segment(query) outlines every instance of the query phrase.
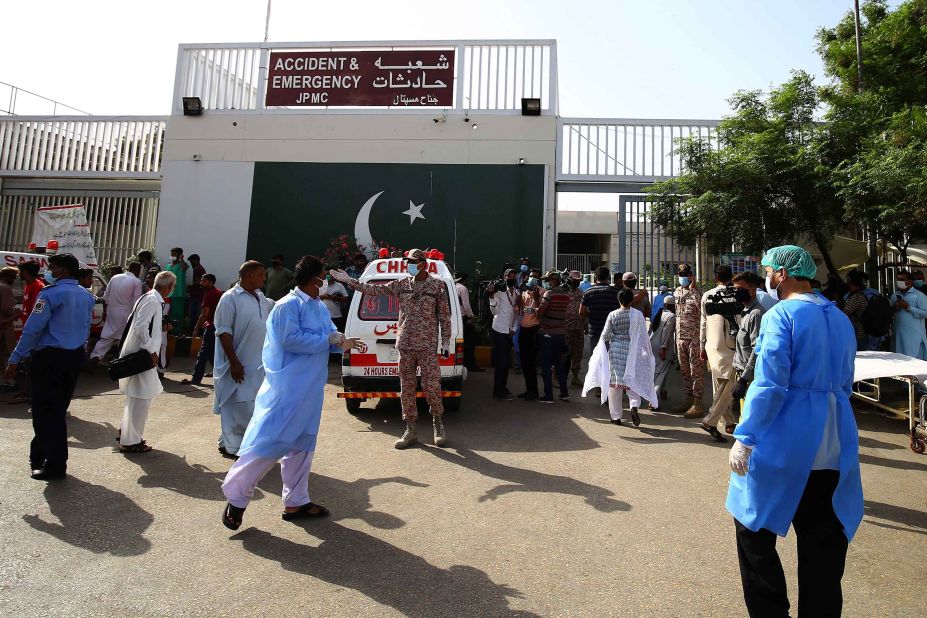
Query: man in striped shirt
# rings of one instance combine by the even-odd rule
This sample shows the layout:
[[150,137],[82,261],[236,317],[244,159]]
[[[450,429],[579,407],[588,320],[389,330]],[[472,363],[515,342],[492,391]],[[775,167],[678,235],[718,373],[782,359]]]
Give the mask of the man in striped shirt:
[[560,272],[551,268],[544,277],[545,292],[542,297],[538,313],[540,317],[540,330],[539,334],[541,354],[542,376],[544,384],[544,396],[537,401],[548,404],[553,403],[552,366],[556,369],[560,391],[560,401],[569,402],[567,370],[565,355],[567,351],[565,317],[571,301],[569,292],[562,285]]

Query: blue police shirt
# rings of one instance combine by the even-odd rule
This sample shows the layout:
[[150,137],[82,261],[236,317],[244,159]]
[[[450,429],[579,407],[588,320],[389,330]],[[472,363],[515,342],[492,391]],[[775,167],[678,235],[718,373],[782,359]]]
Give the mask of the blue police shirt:
[[17,363],[29,356],[32,352],[46,348],[58,348],[72,350],[82,346],[88,339],[95,299],[89,291],[79,285],[75,279],[63,279],[52,285],[47,286],[39,293],[33,310],[23,328],[19,342],[9,358],[9,363]]

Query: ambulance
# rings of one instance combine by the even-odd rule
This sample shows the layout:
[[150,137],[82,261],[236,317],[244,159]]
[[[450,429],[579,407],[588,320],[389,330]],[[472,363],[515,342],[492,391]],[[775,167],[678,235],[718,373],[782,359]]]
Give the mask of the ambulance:
[[[347,316],[345,335],[361,339],[361,350],[344,352],[342,360],[342,383],[345,390],[336,396],[345,400],[347,411],[356,414],[364,401],[381,398],[398,398],[400,389],[398,366],[399,352],[396,348],[399,304],[396,296],[367,296],[358,291],[353,294]],[[463,318],[453,276],[443,259],[443,254],[432,249],[428,254],[428,272],[442,281],[449,300],[451,329],[450,337],[452,348],[448,358],[443,358],[438,350],[439,342],[435,342],[435,353],[438,357],[441,374],[442,397],[445,409],[451,411],[459,409],[462,387],[466,372],[463,366]],[[385,284],[396,279],[408,276],[406,260],[396,258],[377,259],[369,263],[359,280],[364,283]],[[420,383],[417,390],[417,398],[424,398]]]
[[[96,300],[91,321],[91,340],[98,339],[102,330],[105,319],[105,309],[102,295],[108,280],[94,268],[92,291]],[[34,260],[40,264],[40,278],[47,268],[47,260],[51,256],[47,254],[0,251],[0,267],[12,266],[17,267],[22,263]],[[17,310],[22,311],[23,283],[18,276],[13,287]],[[13,324],[18,338],[22,328],[21,318],[17,318]]]

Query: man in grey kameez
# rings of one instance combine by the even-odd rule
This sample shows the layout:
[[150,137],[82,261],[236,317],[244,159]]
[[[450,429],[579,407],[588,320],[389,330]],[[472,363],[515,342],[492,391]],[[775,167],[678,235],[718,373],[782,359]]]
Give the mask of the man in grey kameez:
[[266,321],[274,302],[265,297],[259,288],[264,284],[265,268],[260,262],[250,261],[241,266],[238,284],[223,294],[215,311],[214,324],[220,345],[216,346],[214,365],[215,390],[214,411],[221,418],[221,431],[218,450],[225,456],[236,458],[245,432],[253,414],[256,396],[264,377],[262,351],[266,333]]

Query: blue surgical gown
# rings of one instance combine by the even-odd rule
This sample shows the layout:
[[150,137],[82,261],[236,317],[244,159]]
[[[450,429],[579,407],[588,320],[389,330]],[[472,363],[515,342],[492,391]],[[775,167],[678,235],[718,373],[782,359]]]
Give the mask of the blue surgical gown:
[[894,351],[921,360],[927,360],[927,331],[925,331],[925,318],[927,318],[927,296],[911,287],[906,293],[896,293],[890,301],[894,304],[899,297],[904,299],[909,305],[909,309],[897,311],[894,317]]
[[731,473],[726,509],[743,525],[755,532],[764,527],[782,537],[787,534],[822,442],[827,416],[833,414],[839,446],[839,482],[831,501],[848,540],[852,538],[863,517],[863,499],[858,452],[858,432],[850,403],[856,347],[854,330],[848,319],[836,306],[820,297],[808,295],[778,303],[764,315],[756,348],[755,378],[748,391],[742,418],[735,431],[735,437],[752,450],[747,473],[744,477]]
[[252,454],[269,459],[279,459],[291,450],[314,451],[321,418],[324,388],[328,378],[329,352],[339,348],[329,345],[329,335],[335,329],[328,310],[322,301],[292,291],[274,305],[267,320],[267,332],[263,349],[264,380],[257,394],[253,417],[247,428],[238,455]]

